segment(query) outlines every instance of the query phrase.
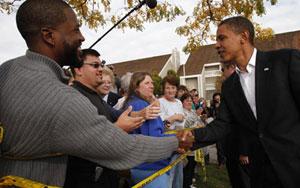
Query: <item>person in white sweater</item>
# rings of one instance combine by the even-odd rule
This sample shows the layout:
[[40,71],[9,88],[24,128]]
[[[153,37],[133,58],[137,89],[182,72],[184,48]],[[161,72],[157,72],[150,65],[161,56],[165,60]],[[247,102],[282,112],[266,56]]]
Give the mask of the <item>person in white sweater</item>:
[[167,128],[171,130],[178,129],[183,129],[184,127],[184,122],[183,124],[184,119],[183,108],[181,101],[176,98],[177,88],[179,86],[179,82],[175,76],[169,75],[163,79],[162,84],[163,92],[163,96],[159,99],[161,110],[161,117],[167,126]]
[[[164,96],[159,99],[161,110],[161,117],[163,120],[167,129],[173,130],[176,129],[183,129],[184,127],[184,119],[183,106],[181,102],[181,101],[176,98],[177,89],[179,85],[179,80],[173,75],[167,75],[162,81],[163,95]],[[170,183],[171,187],[176,188],[182,188],[183,184],[183,166],[182,162],[178,163],[175,167],[174,166],[170,172],[171,179],[170,177]],[[173,156],[172,160],[174,160],[178,157],[176,156],[177,155]]]

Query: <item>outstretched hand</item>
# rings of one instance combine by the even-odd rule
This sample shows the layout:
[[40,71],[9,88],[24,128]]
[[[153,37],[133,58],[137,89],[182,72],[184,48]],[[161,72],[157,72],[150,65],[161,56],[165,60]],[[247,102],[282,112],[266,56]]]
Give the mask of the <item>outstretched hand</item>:
[[248,165],[249,163],[249,157],[244,155],[240,155],[239,158],[241,164],[244,165]]
[[153,101],[149,106],[148,106],[141,111],[143,111],[142,115],[143,113],[143,116],[146,120],[155,119],[159,116],[160,110],[160,106],[158,100]]
[[129,114],[132,110],[132,106],[129,106],[119,117],[116,123],[115,124],[120,128],[127,132],[130,132],[137,128],[141,126],[144,121],[144,118],[142,117],[130,117]]
[[179,147],[177,151],[180,153],[184,153],[190,149],[192,147],[195,140],[193,135],[191,131],[183,130],[182,131],[178,131],[178,134],[177,132],[176,136],[179,142]]
[[184,115],[182,114],[178,114],[176,113],[174,114],[168,118],[168,122],[169,121],[172,123],[176,121],[182,122],[184,119]]

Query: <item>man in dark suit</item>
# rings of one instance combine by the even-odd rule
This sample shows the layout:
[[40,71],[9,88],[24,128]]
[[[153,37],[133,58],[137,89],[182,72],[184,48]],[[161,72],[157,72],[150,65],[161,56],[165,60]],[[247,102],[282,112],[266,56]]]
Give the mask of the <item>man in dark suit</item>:
[[[247,169],[248,165],[244,165],[242,166],[239,159],[240,154],[240,148],[244,146],[239,145],[239,134],[236,129],[235,131],[231,131],[231,133],[226,136],[224,142],[224,151],[226,158],[226,167],[232,188],[250,188],[250,183]],[[224,77],[223,80],[224,81],[228,78],[234,73],[236,69],[236,65],[232,63],[223,64],[222,72]]]
[[251,187],[286,187],[290,188],[299,187],[300,183],[300,99],[300,52],[292,49],[283,49],[274,51],[264,52],[255,49],[253,44],[254,38],[254,31],[253,24],[246,18],[239,16],[223,20],[218,27],[216,48],[223,64],[234,62],[238,69],[223,83],[222,90],[222,99],[219,116],[204,129],[198,129],[193,132],[196,141],[194,145],[198,146],[221,139],[227,134],[236,130],[239,134],[239,143],[241,142],[243,146],[248,146],[245,150],[249,160]]

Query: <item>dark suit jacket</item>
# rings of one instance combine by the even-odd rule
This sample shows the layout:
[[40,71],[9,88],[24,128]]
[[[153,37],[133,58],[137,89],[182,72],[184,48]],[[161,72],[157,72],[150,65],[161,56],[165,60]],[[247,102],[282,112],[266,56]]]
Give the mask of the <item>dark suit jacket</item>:
[[267,155],[277,174],[284,187],[294,188],[300,186],[300,88],[300,51],[288,49],[283,49],[275,51],[265,52],[258,51],[256,59],[255,74],[255,91],[257,115],[257,119],[255,118],[247,101],[239,80],[239,76],[235,73],[225,81],[222,87],[222,101],[219,115],[216,120],[209,124],[206,128],[197,130],[194,132],[197,144],[205,143],[218,140],[233,130],[238,130],[247,141],[250,146],[248,151],[250,159],[260,160],[263,155]]
[[107,103],[108,104],[112,107],[116,104],[117,104],[119,98],[120,100],[121,96],[113,92],[109,92],[108,96]]

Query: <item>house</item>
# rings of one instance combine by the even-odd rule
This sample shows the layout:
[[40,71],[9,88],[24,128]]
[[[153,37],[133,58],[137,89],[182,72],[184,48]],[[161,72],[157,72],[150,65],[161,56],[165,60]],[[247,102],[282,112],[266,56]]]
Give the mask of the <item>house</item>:
[[[195,88],[199,91],[199,95],[207,99],[211,99],[214,92],[216,92],[216,80],[222,75],[221,68],[221,63],[219,62],[219,58],[213,44],[211,45],[201,46],[199,49],[191,53],[186,63],[186,64],[180,66],[178,73],[180,76],[180,80],[181,84],[186,85],[190,90]],[[262,41],[255,41],[255,45],[257,49],[265,51],[278,49],[283,48],[295,48],[300,50],[300,30],[296,31],[290,32],[285,33],[277,34],[271,39]]]
[[153,73],[157,73],[160,77],[162,77],[166,76],[168,70],[174,70],[176,73],[180,66],[180,58],[179,53],[177,49],[174,49],[171,54],[169,54],[158,56],[145,58],[134,60],[112,64],[114,67],[114,72],[120,77],[128,72],[135,72],[140,71],[147,72],[151,74]]
[[[145,58],[122,62],[113,64],[115,72],[118,76],[122,76],[127,72],[132,72],[143,71],[151,73],[149,74],[156,72],[162,77],[166,76],[168,70],[173,70],[177,72],[180,77],[180,83],[187,86],[190,90],[194,88],[198,90],[200,96],[210,100],[214,92],[216,92],[216,80],[222,75],[221,66],[218,55],[213,44],[210,45],[202,46],[196,51],[192,52],[184,65],[180,65],[180,58],[178,50],[174,49],[171,54]],[[278,34],[276,34],[271,40],[255,41],[255,45],[257,49],[266,51],[284,48],[293,48],[300,49],[300,30],[296,31]]]

